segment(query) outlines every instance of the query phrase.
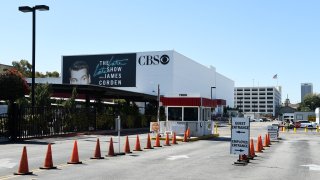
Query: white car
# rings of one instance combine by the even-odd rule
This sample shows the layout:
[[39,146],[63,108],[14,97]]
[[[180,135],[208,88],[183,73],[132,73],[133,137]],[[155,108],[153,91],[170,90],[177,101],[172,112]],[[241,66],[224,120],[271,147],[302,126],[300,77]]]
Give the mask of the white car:
[[297,122],[301,123],[300,124],[300,127],[303,128],[307,127],[310,128],[316,128],[317,127],[317,123],[313,122],[310,122],[306,120],[301,120]]

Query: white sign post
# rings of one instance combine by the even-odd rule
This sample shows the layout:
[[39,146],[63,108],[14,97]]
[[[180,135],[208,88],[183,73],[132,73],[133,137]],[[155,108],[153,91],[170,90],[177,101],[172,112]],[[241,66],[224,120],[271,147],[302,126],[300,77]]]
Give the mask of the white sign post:
[[273,141],[277,141],[278,139],[279,130],[278,126],[270,125],[272,126],[268,126],[268,133],[270,137],[270,140]]
[[250,123],[248,118],[241,118],[235,117],[237,118],[232,118],[231,135],[231,140],[230,153],[233,154],[245,155],[249,155],[249,148],[250,128]]

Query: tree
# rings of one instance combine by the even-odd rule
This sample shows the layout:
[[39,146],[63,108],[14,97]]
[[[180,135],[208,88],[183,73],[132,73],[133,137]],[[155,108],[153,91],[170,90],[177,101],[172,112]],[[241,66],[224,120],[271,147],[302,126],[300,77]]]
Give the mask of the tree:
[[[24,77],[31,78],[32,76],[32,65],[26,60],[20,60],[19,62],[17,61],[13,61],[12,64],[14,68],[21,72]],[[57,71],[49,72],[48,71],[44,74],[41,72],[36,71],[35,73],[35,77],[37,78],[52,77],[59,77],[60,75]]]
[[52,93],[52,89],[50,85],[47,83],[45,84],[38,84],[35,89],[35,105],[41,107],[45,106],[48,107],[51,105],[51,100],[50,98]]
[[306,95],[304,99],[301,103],[298,109],[301,111],[316,111],[314,110],[318,107],[320,107],[320,94],[309,94],[307,95]]
[[10,68],[12,69],[8,69],[5,73],[0,74],[0,99],[5,100],[9,100],[11,104],[12,103],[16,100],[22,97],[30,92],[30,89],[26,81],[23,76],[20,72],[13,68]]
[[24,59],[20,60],[20,62],[16,61],[13,61],[12,63],[13,67],[19,71],[20,72],[21,72],[24,77],[28,77],[31,78],[32,76],[32,65],[26,60],[22,60]]

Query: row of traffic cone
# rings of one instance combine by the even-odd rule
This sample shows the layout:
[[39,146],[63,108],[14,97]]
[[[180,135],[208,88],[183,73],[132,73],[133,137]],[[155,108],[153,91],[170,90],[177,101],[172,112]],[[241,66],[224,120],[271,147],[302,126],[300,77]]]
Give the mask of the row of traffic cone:
[[[27,153],[26,146],[24,146],[21,158],[19,167],[18,172],[14,173],[14,175],[28,175],[33,174],[30,170],[29,172]],[[48,144],[48,147],[45,159],[44,164],[40,169],[56,169],[57,167],[53,165],[52,152],[51,148],[51,144]],[[77,145],[77,141],[75,139],[73,149],[70,161],[66,162],[69,164],[79,164],[83,163],[79,160],[78,148]],[[90,158],[92,159],[103,159],[105,158],[101,156],[100,144],[99,137],[97,140],[96,147],[94,152],[94,156]],[[115,156],[112,137],[111,136],[110,141],[109,150],[107,155],[105,156],[110,157]],[[128,136],[127,135],[124,150],[125,153],[131,153],[130,148]],[[142,151],[140,144],[139,136],[137,134],[137,137],[134,151]],[[154,149],[151,145],[151,139],[149,133],[148,135],[147,144],[145,148],[146,149]],[[156,140],[154,147],[161,147],[160,142],[159,135],[157,135]],[[167,133],[166,140],[164,146],[171,146],[169,136]],[[175,132],[174,132],[172,140],[172,144],[178,144],[176,140],[176,136]],[[187,130],[185,133],[185,138],[188,139],[186,138],[187,134]]]
[[261,135],[259,135],[257,140],[256,149],[254,147],[254,143],[252,138],[250,141],[250,146],[249,153],[249,157],[252,158],[256,157],[256,156],[255,152],[260,153],[262,153],[264,149],[263,147],[270,147],[271,143],[269,134],[266,134],[265,137],[263,145],[262,143],[262,139]]

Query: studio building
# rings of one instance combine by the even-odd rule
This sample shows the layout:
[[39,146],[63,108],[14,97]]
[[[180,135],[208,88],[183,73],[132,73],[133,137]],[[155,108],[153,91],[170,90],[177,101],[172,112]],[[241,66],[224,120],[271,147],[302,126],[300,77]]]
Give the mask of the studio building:
[[221,114],[224,106],[228,106],[232,107],[234,103],[234,81],[217,72],[213,66],[206,67],[175,51],[172,50],[168,51],[158,51],[115,54],[90,55],[62,56],[62,70],[63,74],[62,78],[64,84],[71,83],[70,78],[70,72],[71,68],[75,62],[85,62],[89,68],[88,72],[90,75],[90,84],[133,92],[156,95],[160,92],[160,105],[165,107],[167,121],[187,121],[210,120],[212,113]]

